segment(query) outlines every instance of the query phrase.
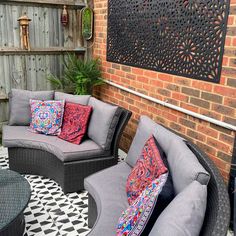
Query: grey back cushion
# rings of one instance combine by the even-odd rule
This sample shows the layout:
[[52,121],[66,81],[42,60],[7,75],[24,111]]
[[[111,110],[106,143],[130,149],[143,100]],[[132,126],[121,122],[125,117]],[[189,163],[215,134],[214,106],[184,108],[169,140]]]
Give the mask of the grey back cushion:
[[10,93],[9,94],[9,125],[20,125],[25,126],[30,124],[31,115],[30,106],[30,99],[43,100],[53,100],[54,98],[54,91],[32,91],[16,89],[12,89]]
[[[127,163],[133,167],[136,163],[136,162],[140,155],[144,145],[148,138],[153,134],[156,138],[159,143],[159,139],[160,140],[160,144],[163,149],[164,153],[169,148],[170,144],[170,140],[175,139],[181,139],[181,138],[168,130],[157,124],[147,116],[141,116],[135,136],[133,140],[130,148],[127,155]],[[161,141],[158,137],[159,135],[159,138],[161,133]]]
[[109,150],[118,121],[121,114],[121,109],[117,106],[112,105],[101,101],[93,97],[90,97],[88,105],[89,105],[93,107],[93,111],[91,117],[88,129],[88,136],[105,150]]
[[193,181],[196,180],[202,184],[207,185],[211,176],[208,173],[199,162],[196,157],[193,153],[187,146],[183,140],[176,139],[172,139],[170,143],[170,147],[166,152],[167,157],[170,169],[170,171],[172,175],[175,192],[175,193],[179,193],[180,192],[188,185]]
[[165,236],[198,236],[201,230],[203,223],[205,215],[207,200],[207,185],[201,185],[198,181],[193,181],[190,185],[185,188],[181,193],[179,193],[165,209],[156,221],[149,235],[150,236],[158,236],[156,235]]
[[143,146],[152,133],[156,139],[161,146],[167,157],[171,174],[172,174],[175,192],[177,194],[193,181],[197,180],[203,184],[207,184],[210,177],[208,173],[199,162],[196,156],[192,153],[184,142],[183,138],[173,133],[167,129],[162,126],[157,124],[152,120],[145,116],[141,116],[137,130],[129,151],[126,160],[129,165],[133,167],[141,153]]
[[65,100],[66,102],[77,103],[84,105],[87,105],[90,97],[92,96],[88,95],[74,95],[61,92],[55,92],[55,100]]

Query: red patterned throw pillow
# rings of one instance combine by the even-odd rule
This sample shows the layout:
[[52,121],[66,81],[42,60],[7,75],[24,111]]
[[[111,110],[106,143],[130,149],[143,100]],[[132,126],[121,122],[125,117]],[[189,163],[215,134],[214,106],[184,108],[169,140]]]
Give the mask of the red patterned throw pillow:
[[155,142],[155,137],[154,139],[153,134],[146,142],[143,148],[141,155],[137,161],[132,171],[128,177],[127,181],[126,188],[128,199],[129,204],[131,205],[141,193],[148,185],[152,183],[153,180],[158,178],[161,175],[167,172],[168,170],[164,164],[159,150]]
[[84,136],[86,134],[89,118],[92,111],[92,107],[90,106],[86,106],[78,104],[72,103],[66,103],[65,107],[63,123],[61,132],[59,136],[58,137],[69,142],[80,145],[79,144],[81,143]]

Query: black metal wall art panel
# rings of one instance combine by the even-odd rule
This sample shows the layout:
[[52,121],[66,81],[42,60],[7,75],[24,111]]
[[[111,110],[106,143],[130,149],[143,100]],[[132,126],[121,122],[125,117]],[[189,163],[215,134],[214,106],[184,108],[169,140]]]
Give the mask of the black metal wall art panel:
[[107,50],[107,59],[108,61],[178,75],[206,81],[219,82],[220,78],[226,32],[230,1],[228,0],[128,0],[108,0],[108,27]]

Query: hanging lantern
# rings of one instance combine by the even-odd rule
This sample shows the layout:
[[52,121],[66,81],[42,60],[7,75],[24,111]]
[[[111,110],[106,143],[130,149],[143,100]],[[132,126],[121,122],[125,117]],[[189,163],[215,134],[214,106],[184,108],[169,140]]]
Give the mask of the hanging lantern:
[[94,17],[94,13],[92,9],[88,7],[84,7],[86,8],[83,8],[81,13],[82,25],[82,35],[85,40],[90,40],[93,36],[93,27],[94,21],[93,23]]
[[29,21],[30,23],[31,19],[29,19],[27,15],[23,15],[25,16],[21,16],[18,20],[20,25],[20,30],[21,44],[21,48],[25,50],[30,50],[29,33]]
[[67,26],[69,22],[69,16],[66,5],[64,5],[61,15],[61,22],[63,26]]

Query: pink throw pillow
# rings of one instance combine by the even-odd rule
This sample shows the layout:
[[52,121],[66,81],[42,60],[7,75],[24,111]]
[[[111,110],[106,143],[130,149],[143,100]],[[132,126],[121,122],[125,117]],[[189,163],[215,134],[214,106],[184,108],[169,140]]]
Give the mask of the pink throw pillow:
[[152,181],[156,179],[161,175],[167,172],[168,170],[164,164],[162,160],[160,152],[155,142],[155,137],[154,139],[153,134],[146,142],[144,146],[141,154],[127,180],[126,188],[128,199],[129,204],[131,205],[147,186],[152,183]]
[[86,106],[78,104],[72,103],[66,103],[65,107],[65,111],[63,121],[62,130],[60,136],[59,134],[59,138],[78,145],[81,143],[83,138],[86,133],[90,116],[90,115],[92,111],[92,107],[90,106]]

